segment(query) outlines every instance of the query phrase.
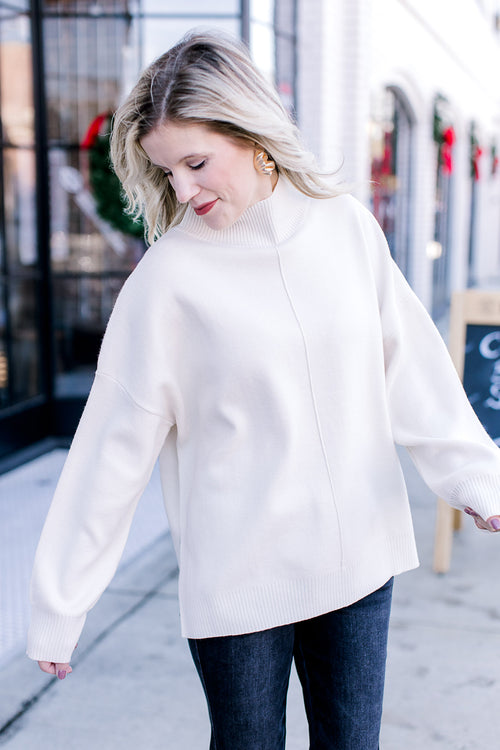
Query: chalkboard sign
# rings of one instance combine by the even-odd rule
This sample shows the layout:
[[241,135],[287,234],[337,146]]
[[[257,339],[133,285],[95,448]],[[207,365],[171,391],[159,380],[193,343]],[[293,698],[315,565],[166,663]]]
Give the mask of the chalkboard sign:
[[[500,292],[493,291],[470,290],[454,294],[452,298],[450,317],[450,333],[449,350],[469,400],[483,426],[494,441],[500,446]],[[434,554],[434,571],[444,573],[450,568],[453,530],[460,529],[462,514],[438,498],[435,545]]]
[[483,426],[494,441],[500,446],[500,325],[495,326],[489,325],[467,324],[465,344],[463,374],[463,384],[469,400]]

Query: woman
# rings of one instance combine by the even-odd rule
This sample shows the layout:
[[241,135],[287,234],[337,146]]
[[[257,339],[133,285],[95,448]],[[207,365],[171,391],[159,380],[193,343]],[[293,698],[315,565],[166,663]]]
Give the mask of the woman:
[[240,45],[217,34],[190,34],[146,71],[116,116],[112,141],[113,162],[135,214],[144,216],[152,245],[123,287],[104,337],[94,384],[65,466],[38,548],[32,583],[33,614],[27,653],[46,671],[64,678],[86,615],[114,575],[137,503],[158,456],[166,506],[178,559],[181,622],[206,694],[212,727],[211,749],[243,750],[284,748],[286,692],[293,658],[302,683],[312,748],[378,749],[389,614],[393,576],[418,565],[407,496],[394,443],[406,446],[428,485],[455,507],[472,512],[478,526],[496,532],[500,527],[500,453],[474,416],[438,333],[392,261],[378,223],[355,199],[332,188],[320,175],[274,91],[259,74]]

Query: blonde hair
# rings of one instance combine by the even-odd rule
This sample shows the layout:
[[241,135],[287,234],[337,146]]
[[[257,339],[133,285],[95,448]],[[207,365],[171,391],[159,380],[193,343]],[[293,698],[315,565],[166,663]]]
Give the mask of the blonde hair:
[[147,238],[150,243],[181,220],[187,206],[180,204],[163,170],[151,163],[140,143],[141,138],[166,121],[204,124],[212,130],[265,151],[276,164],[277,171],[285,176],[302,192],[312,197],[323,198],[337,195],[340,191],[328,184],[325,173],[320,172],[311,153],[302,145],[299,131],[284,108],[277,92],[254,65],[245,47],[237,40],[218,32],[194,32],[190,33],[146,69],[127,98],[115,113],[111,141],[111,157],[115,171],[121,182],[128,202],[128,212],[137,218],[142,215],[147,226]]

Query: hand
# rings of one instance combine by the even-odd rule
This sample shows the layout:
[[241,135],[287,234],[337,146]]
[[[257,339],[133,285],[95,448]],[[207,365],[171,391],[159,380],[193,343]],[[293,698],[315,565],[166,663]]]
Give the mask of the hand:
[[49,674],[53,675],[57,675],[58,679],[63,680],[66,676],[66,675],[72,672],[72,668],[69,663],[57,663],[45,661],[38,661],[39,666],[41,670]]
[[[69,663],[57,663],[45,661],[38,661],[39,666],[42,671],[52,675],[57,675],[58,679],[62,680],[65,679],[66,675],[72,673],[72,668]],[[76,644],[75,649],[77,648],[78,644]]]
[[473,517],[475,523],[478,528],[484,530],[495,532],[500,531],[500,516],[492,516],[485,520],[471,508],[469,507],[464,509],[467,514]]

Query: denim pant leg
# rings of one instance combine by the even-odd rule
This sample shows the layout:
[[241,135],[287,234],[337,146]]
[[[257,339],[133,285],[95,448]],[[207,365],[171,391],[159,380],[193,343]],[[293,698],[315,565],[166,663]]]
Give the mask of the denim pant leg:
[[309,726],[310,750],[378,750],[384,688],[388,631],[393,582],[392,577],[383,587],[351,606],[296,624],[295,664],[302,685]]
[[289,625],[260,632],[234,636],[189,640],[190,649],[205,692],[208,705],[212,731],[210,750],[285,750],[286,702],[294,645],[294,625]]

